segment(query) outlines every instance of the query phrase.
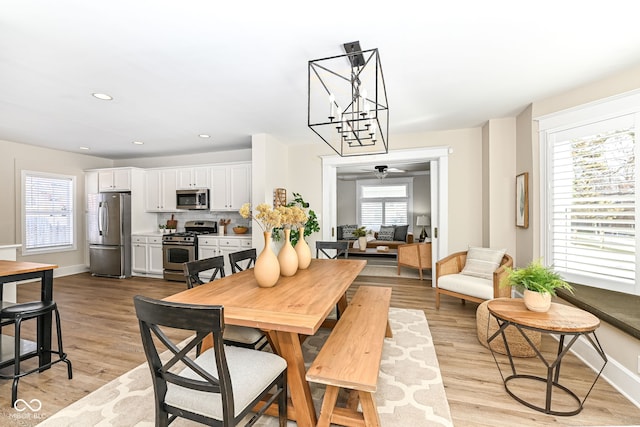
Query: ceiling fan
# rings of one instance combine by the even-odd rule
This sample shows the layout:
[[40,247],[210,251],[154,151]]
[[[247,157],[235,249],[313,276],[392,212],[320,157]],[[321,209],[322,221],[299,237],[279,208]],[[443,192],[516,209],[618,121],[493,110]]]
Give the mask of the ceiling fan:
[[403,173],[406,171],[392,167],[388,167],[387,165],[380,165],[373,168],[375,169],[374,173],[377,178],[381,179],[385,178],[388,174],[389,173]]

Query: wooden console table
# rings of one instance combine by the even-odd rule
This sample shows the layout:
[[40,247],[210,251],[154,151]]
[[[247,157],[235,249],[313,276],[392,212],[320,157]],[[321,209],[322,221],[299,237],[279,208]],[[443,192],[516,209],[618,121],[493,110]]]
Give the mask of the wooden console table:
[[[573,307],[552,302],[550,310],[544,313],[534,312],[527,309],[522,299],[516,298],[498,298],[488,302],[487,307],[489,311],[496,319],[500,328],[486,340],[489,344],[500,336],[502,337],[511,369],[511,375],[505,377],[491,345],[489,347],[502,377],[507,393],[519,402],[530,408],[549,414],[562,416],[575,415],[581,411],[585,402],[607,363],[607,357],[594,332],[600,325],[599,318],[583,310]],[[580,336],[584,336],[604,362],[597,374],[591,386],[582,400],[569,388],[560,384],[560,369],[562,360]],[[537,358],[543,362],[547,371],[546,377],[517,373],[516,367],[506,339],[504,331],[509,325],[513,325],[535,352]],[[527,380],[540,381],[546,383],[545,407],[538,406],[525,400],[510,389],[510,383],[520,380]],[[523,331],[533,330],[548,334],[554,334],[559,336],[559,342],[557,352],[554,360],[547,360]],[[577,404],[576,410],[552,410],[553,396],[553,390],[561,391],[572,398]],[[565,337],[569,337],[568,341],[565,345]]]

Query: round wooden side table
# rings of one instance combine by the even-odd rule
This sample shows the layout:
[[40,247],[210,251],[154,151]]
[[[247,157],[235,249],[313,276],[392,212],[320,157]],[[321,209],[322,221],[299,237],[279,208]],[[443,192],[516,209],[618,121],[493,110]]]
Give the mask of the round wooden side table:
[[[487,339],[488,344],[500,336],[504,341],[511,370],[511,374],[505,377],[493,349],[492,354],[502,377],[506,392],[519,402],[530,408],[549,414],[561,416],[575,415],[581,411],[585,402],[607,363],[607,357],[594,332],[600,325],[599,318],[583,310],[573,307],[552,302],[550,310],[544,313],[529,311],[521,298],[498,298],[488,302],[487,307],[491,315],[495,318],[499,325],[499,329]],[[571,390],[560,383],[560,370],[562,359],[580,337],[584,337],[604,362],[586,394],[582,400]],[[518,373],[503,330],[512,324],[522,335],[536,353],[537,358],[543,362],[547,371],[547,377]],[[509,386],[520,380],[532,380],[546,383],[546,394],[544,407],[536,405],[517,395]],[[533,344],[524,332],[528,329],[558,336],[558,347],[554,360],[548,360]],[[553,396],[553,390],[560,390],[576,401],[576,408],[571,410],[552,410]]]

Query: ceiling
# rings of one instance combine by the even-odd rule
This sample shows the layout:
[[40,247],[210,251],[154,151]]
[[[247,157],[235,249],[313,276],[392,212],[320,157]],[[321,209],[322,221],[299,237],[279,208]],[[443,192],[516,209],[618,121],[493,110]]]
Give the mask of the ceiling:
[[[343,53],[342,43],[359,40],[363,49],[379,48],[390,107],[390,148],[395,134],[481,126],[487,119],[514,116],[535,100],[542,99],[640,63],[640,32],[636,26],[640,3],[635,0],[586,1],[578,0],[517,2],[513,1],[391,1],[349,2],[333,0],[311,3],[298,1],[124,0],[97,1],[67,0],[0,0],[0,139],[115,159],[196,153],[250,147],[251,134],[268,133],[285,144],[322,143],[307,126],[307,61]],[[92,93],[108,93],[114,99],[106,102],[92,97]]]

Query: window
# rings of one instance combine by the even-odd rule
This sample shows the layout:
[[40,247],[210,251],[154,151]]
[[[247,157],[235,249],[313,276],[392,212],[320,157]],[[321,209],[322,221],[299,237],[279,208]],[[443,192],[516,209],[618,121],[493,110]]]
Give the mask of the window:
[[[564,116],[566,122],[556,128],[543,130],[541,138],[545,168],[545,213],[546,230],[543,236],[546,264],[552,264],[568,281],[631,294],[640,294],[636,265],[640,240],[636,232],[636,208],[639,194],[636,190],[639,176],[636,158],[637,147],[635,134],[640,111],[640,103],[631,108],[621,108],[619,103],[599,105],[609,107],[609,115],[590,115],[594,110],[589,108],[581,112],[572,111]],[[561,115],[555,116],[554,120],[562,119]]]
[[75,195],[75,177],[49,174],[27,171],[23,171],[22,175],[23,213],[24,222],[23,231],[23,254],[62,251],[75,249],[74,203]]
[[400,179],[388,179],[381,180],[361,180],[357,181],[357,192],[358,224],[377,231],[381,225],[400,225],[409,224],[409,213],[412,202],[412,179],[398,178]]

